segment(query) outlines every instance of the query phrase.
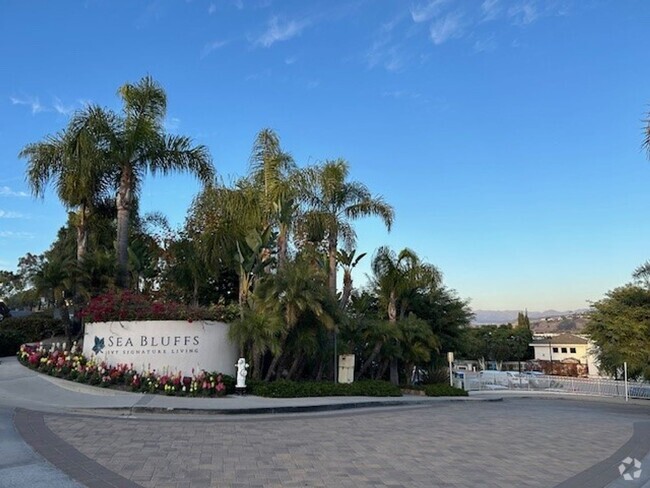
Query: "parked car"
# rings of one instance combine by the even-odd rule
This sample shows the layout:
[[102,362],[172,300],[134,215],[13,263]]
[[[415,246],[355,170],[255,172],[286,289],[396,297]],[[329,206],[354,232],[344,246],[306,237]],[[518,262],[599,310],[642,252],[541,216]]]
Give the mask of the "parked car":
[[646,385],[635,385],[629,387],[629,395],[630,397],[650,399],[650,384]]
[[482,385],[499,385],[505,387],[511,387],[515,388],[520,387],[528,387],[528,379],[519,373],[512,371],[499,371],[485,370],[480,372],[479,377]]
[[5,320],[3,319],[11,317],[11,314],[9,309],[6,305],[1,299],[0,301],[0,321]]

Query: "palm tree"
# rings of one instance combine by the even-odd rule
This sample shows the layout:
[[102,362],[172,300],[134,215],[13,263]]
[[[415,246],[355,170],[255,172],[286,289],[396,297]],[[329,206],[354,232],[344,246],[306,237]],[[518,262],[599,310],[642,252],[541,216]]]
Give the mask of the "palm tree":
[[279,354],[280,348],[279,340],[280,334],[283,328],[282,322],[276,315],[265,313],[260,310],[251,310],[247,309],[242,317],[233,323],[229,331],[229,338],[239,345],[240,349],[240,357],[246,357],[247,352],[251,359],[252,369],[252,378],[260,381],[262,373],[262,364],[265,353],[269,352],[274,355]]
[[343,288],[339,304],[340,308],[343,309],[347,306],[349,300],[352,292],[352,271],[358,264],[361,259],[366,256],[367,253],[362,253],[358,256],[355,257],[356,253],[354,249],[349,252],[342,249],[337,252],[337,260],[343,267],[344,274],[343,277]]
[[351,221],[365,216],[379,216],[390,231],[394,217],[393,208],[380,197],[372,195],[366,186],[359,182],[352,182],[346,181],[349,174],[348,163],[341,159],[332,161],[327,161],[322,165],[305,171],[305,189],[307,193],[305,197],[307,208],[305,216],[306,227],[310,229],[320,229],[327,240],[329,273],[329,289],[332,295],[336,296],[337,251],[339,239],[343,239],[346,244],[351,247],[356,237]]
[[105,117],[103,111],[99,107],[90,106],[82,111],[75,113],[67,127],[62,133],[46,137],[44,141],[28,144],[20,153],[20,157],[28,159],[26,179],[34,196],[42,198],[48,183],[53,182],[59,198],[66,207],[74,212],[73,221],[77,231],[77,261],[81,264],[87,251],[88,237],[88,219],[94,206],[106,196],[109,188],[110,175],[101,150],[96,129],[96,121]]
[[327,300],[331,298],[328,294],[324,295],[324,281],[321,275],[312,271],[307,263],[299,262],[288,262],[286,266],[275,274],[270,274],[264,277],[258,284],[255,291],[256,306],[270,314],[274,314],[282,320],[283,328],[279,337],[279,353],[275,354],[267,372],[266,379],[272,379],[285,348],[287,337],[305,314],[309,314],[325,328],[331,330],[335,324],[332,309],[328,305]]
[[278,268],[282,268],[287,261],[289,233],[296,208],[295,197],[296,187],[293,176],[296,170],[296,166],[291,156],[281,149],[279,138],[273,130],[267,128],[260,131],[255,140],[251,157],[249,178],[255,187],[259,189],[262,195],[260,201],[267,226],[277,226],[278,231],[277,244]]
[[[373,274],[372,283],[386,311],[389,323],[396,324],[398,317],[404,319],[408,311],[409,305],[416,294],[433,292],[441,282],[441,274],[435,266],[421,262],[416,253],[408,248],[403,249],[398,254],[384,246],[378,249],[372,261],[371,267]],[[390,369],[391,382],[398,384],[398,378],[397,361],[395,357],[391,362]]]
[[191,139],[185,136],[166,134],[163,126],[167,105],[167,98],[164,89],[150,77],[146,76],[135,84],[127,83],[117,91],[123,102],[123,112],[121,116],[110,114],[105,118],[102,129],[112,166],[116,174],[117,186],[116,202],[117,210],[117,281],[119,286],[128,287],[128,267],[129,223],[134,202],[138,194],[144,176],[149,172],[154,175],[159,173],[166,174],[177,171],[193,172],[204,184],[210,184],[214,181],[215,171],[207,148],[202,145],[193,145]]

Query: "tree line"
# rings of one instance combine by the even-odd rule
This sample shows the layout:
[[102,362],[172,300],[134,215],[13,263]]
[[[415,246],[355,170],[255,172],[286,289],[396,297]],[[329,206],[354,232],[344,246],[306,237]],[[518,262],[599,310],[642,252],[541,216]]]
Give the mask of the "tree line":
[[[44,301],[72,316],[92,297],[112,290],[129,289],[161,301],[173,300],[204,306],[225,306],[232,310],[232,336],[252,365],[254,379],[299,378],[325,379],[334,377],[334,352],[356,354],[358,378],[388,378],[395,383],[410,381],[414,369],[432,369],[444,363],[443,352],[459,347],[462,335],[472,316],[468,303],[444,285],[441,271],[408,248],[398,251],[382,246],[369,255],[356,249],[355,220],[375,216],[389,232],[396,216],[393,207],[361,182],[351,180],[349,162],[338,158],[300,168],[272,129],[263,129],[254,138],[247,174],[228,185],[218,178],[208,149],[185,136],[168,134],[164,129],[167,99],[164,89],[149,76],[117,90],[123,106],[120,114],[93,104],[74,114],[63,131],[26,146],[19,155],[27,160],[26,177],[33,194],[41,198],[50,184],[68,211],[68,221],[45,254],[21,257],[17,273],[2,271],[2,293],[16,304]],[[140,189],[145,175],[164,175],[183,171],[195,175],[204,185],[189,207],[184,226],[173,230],[162,215],[139,213]],[[370,259],[371,274],[365,287],[354,286],[352,271],[363,259]]]

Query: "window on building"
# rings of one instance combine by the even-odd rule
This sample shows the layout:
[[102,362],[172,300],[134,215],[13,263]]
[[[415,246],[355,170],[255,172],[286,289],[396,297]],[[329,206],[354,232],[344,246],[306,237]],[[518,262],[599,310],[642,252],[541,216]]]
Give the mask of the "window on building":
[[561,352],[563,353],[567,353],[567,349],[568,348],[564,347],[562,349],[561,347]]
[[554,353],[558,353],[558,351],[559,351],[557,347],[554,347],[552,348]]
[[576,348],[572,348],[574,347],[570,348],[570,352],[572,353],[576,353]]

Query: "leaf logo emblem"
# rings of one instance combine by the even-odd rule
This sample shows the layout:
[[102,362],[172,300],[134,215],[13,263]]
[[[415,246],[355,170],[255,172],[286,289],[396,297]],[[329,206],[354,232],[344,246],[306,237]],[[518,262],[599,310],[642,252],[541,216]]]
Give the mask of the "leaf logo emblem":
[[94,341],[94,345],[92,349],[95,354],[99,354],[104,348],[105,346],[105,342],[103,337],[101,338],[95,336]]

